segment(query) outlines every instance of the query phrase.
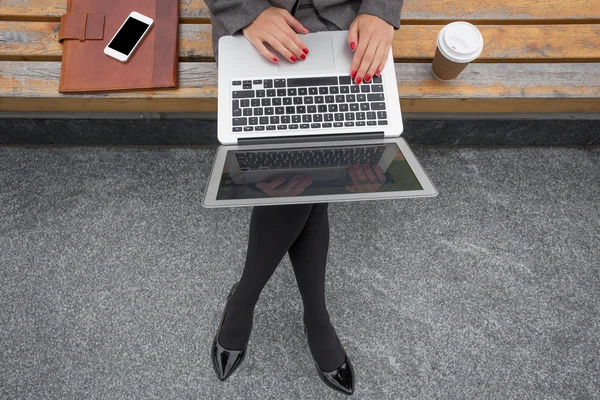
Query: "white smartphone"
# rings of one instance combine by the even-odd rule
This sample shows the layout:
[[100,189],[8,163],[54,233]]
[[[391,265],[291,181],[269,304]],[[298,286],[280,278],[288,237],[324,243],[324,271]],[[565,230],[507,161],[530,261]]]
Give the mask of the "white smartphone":
[[150,18],[136,12],[132,12],[121,26],[104,50],[105,54],[122,62],[127,62],[144,37],[148,32],[152,26],[154,21]]

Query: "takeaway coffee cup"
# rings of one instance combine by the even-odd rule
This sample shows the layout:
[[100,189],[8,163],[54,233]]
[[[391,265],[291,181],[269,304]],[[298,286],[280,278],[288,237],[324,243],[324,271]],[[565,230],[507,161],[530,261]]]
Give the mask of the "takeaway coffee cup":
[[447,25],[439,32],[437,40],[437,49],[432,64],[432,70],[435,77],[441,80],[446,81],[454,79],[465,69],[467,65],[478,57],[481,53],[483,49],[483,37],[477,28],[473,25],[467,22],[454,22]]

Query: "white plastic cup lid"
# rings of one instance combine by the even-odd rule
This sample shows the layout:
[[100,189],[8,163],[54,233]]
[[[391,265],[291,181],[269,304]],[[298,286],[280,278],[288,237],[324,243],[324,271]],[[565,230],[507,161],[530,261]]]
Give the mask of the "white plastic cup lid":
[[467,22],[460,21],[451,23],[447,25],[439,32],[437,41],[438,47],[445,57],[454,62],[463,63],[467,63],[476,59],[481,53],[483,49],[483,38],[479,30],[473,25]]

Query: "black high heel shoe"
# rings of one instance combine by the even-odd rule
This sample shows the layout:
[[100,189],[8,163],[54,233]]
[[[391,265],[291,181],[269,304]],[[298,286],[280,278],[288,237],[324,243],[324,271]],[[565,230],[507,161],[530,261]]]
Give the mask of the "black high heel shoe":
[[229,377],[241,364],[246,354],[246,346],[240,350],[229,350],[222,347],[218,342],[219,333],[224,322],[229,301],[232,295],[237,287],[239,282],[234,284],[229,293],[219,327],[213,341],[211,354],[212,364],[219,379],[223,381]]
[[[347,395],[352,395],[354,391],[354,369],[336,332],[336,338],[344,353],[345,359],[341,366],[334,370],[328,372],[321,369],[314,358],[313,358],[318,375],[325,384],[335,390]],[[307,338],[307,329],[305,324],[304,327],[304,333]],[[310,349],[310,343],[309,345],[309,351]]]

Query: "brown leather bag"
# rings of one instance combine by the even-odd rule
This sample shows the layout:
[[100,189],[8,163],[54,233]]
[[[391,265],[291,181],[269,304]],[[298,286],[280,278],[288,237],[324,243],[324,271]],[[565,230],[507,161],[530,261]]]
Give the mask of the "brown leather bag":
[[[63,43],[63,52],[59,92],[82,92],[161,88],[172,88],[177,86],[178,47],[179,0],[68,0],[67,13],[61,19],[59,41]],[[154,25],[135,51],[127,63],[122,63],[104,54],[104,49],[128,16],[133,10],[153,19]]]

